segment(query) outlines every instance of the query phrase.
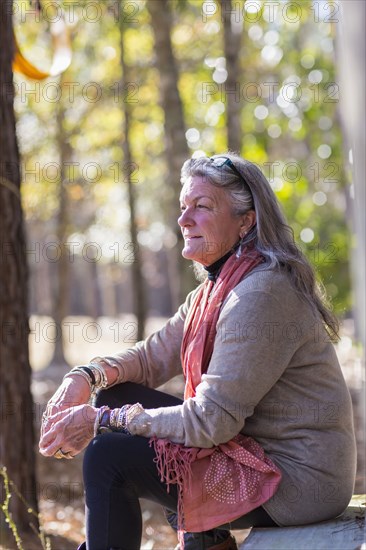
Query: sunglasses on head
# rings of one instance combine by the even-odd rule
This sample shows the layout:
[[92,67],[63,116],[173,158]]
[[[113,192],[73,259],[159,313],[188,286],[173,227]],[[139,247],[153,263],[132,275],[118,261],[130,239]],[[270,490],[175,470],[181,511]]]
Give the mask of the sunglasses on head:
[[220,168],[224,166],[228,166],[239,178],[248,188],[252,196],[252,199],[254,203],[253,195],[249,184],[244,178],[238,170],[234,164],[229,157],[223,156],[218,156],[216,157],[210,157],[210,160],[215,167]]

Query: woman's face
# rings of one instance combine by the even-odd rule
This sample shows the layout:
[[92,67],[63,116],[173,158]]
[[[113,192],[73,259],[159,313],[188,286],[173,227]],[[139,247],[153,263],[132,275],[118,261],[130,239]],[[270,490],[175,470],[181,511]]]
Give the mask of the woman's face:
[[184,247],[182,253],[184,258],[196,261],[206,266],[210,265],[220,258],[234,246],[239,240],[244,217],[233,214],[231,205],[226,191],[213,185],[203,178],[198,176],[192,176],[183,186],[180,198],[181,214],[178,220],[184,239]]

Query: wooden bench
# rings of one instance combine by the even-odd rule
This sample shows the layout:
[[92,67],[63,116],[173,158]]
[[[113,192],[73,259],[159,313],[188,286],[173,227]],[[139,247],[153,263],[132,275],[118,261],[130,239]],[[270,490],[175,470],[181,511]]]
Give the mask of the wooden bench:
[[240,546],[239,550],[357,550],[366,550],[365,525],[365,495],[358,495],[353,497],[347,509],[342,516],[332,520],[304,526],[280,528],[253,528],[248,536]]

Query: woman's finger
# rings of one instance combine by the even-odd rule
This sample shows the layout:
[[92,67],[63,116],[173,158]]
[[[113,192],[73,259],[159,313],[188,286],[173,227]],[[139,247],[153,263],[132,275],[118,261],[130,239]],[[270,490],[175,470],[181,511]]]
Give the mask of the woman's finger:
[[39,449],[40,453],[45,456],[53,456],[56,452],[58,449],[62,447],[62,440],[63,442],[62,434],[57,434],[52,440],[42,441],[40,442]]
[[40,447],[46,447],[52,443],[58,436],[60,434],[60,430],[55,427],[57,426],[52,426],[49,430],[44,433],[41,437],[39,444]]

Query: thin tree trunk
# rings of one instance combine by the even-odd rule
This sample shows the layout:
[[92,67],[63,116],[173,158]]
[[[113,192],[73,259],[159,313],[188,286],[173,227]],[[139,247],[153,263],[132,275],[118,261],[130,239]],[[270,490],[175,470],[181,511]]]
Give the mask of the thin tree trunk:
[[[1,335],[0,360],[0,466],[6,466],[9,476],[34,510],[37,511],[33,418],[34,408],[30,389],[31,373],[28,351],[28,307],[27,286],[28,274],[26,256],[24,225],[20,196],[20,180],[19,155],[16,137],[13,104],[14,98],[12,64],[14,48],[12,28],[12,0],[0,0],[0,34],[1,38],[0,59],[0,248],[1,252],[0,273],[0,323]],[[19,530],[29,530],[30,517],[27,508],[14,494],[11,503],[12,516]],[[1,512],[0,527],[2,533],[6,534],[7,526],[1,525],[3,518]]]
[[[134,184],[132,180],[132,175],[135,171],[130,144],[130,129],[131,107],[128,101],[123,102],[124,110],[123,141],[122,140],[123,161],[126,168],[123,172],[127,182],[128,195],[130,214],[130,232],[132,247],[134,254],[134,260],[131,265],[132,271],[132,278],[134,301],[134,310],[137,320],[137,341],[144,339],[146,316],[146,310],[145,287],[142,272],[142,256],[137,237],[136,212],[136,204]],[[121,79],[122,89],[123,91],[131,80],[130,70],[125,58],[125,22],[120,17],[121,57],[122,77]]]
[[174,56],[171,39],[172,19],[170,4],[169,0],[155,0],[147,3],[155,39],[155,51],[157,67],[160,74],[161,101],[165,116],[165,133],[166,145],[165,149],[168,168],[168,179],[166,186],[173,190],[171,204],[167,206],[170,212],[169,220],[171,227],[175,228],[178,242],[172,264],[170,264],[172,292],[172,304],[175,309],[185,299],[186,295],[194,286],[194,280],[192,270],[187,261],[182,258],[181,253],[183,246],[183,239],[177,224],[179,194],[181,190],[180,173],[182,165],[189,156],[189,152],[185,136],[185,128],[183,108],[178,88],[178,70],[176,60]]
[[232,0],[221,0],[221,7],[223,19],[224,35],[224,53],[226,61],[226,68],[228,75],[225,84],[225,91],[227,114],[227,135],[228,149],[240,154],[242,142],[242,134],[240,120],[241,105],[240,84],[240,68],[239,63],[240,55],[241,37],[242,33],[239,24],[235,25],[231,17],[231,12],[233,11]]
[[[58,102],[57,121],[57,126],[58,130],[57,141],[60,163],[60,170],[59,193],[58,197],[59,203],[59,209],[56,224],[56,232],[58,248],[58,257],[55,263],[56,273],[56,288],[54,292],[54,299],[52,316],[54,320],[56,329],[54,354],[51,362],[52,364],[65,366],[67,364],[64,354],[64,345],[62,323],[68,312],[69,285],[70,273],[70,263],[68,251],[66,245],[69,227],[69,207],[65,167],[67,162],[71,161],[72,153],[64,127],[65,109],[62,101]],[[61,75],[60,85],[62,88],[65,76]]]
[[[355,246],[351,248],[351,274],[353,281],[354,299],[355,339],[361,342],[365,351],[366,345],[366,304],[365,281],[366,248],[365,205],[366,200],[365,189],[366,168],[365,159],[366,138],[365,133],[365,91],[364,54],[366,46],[364,27],[364,22],[366,15],[366,9],[365,2],[352,1],[342,2],[341,17],[337,25],[336,43],[336,60],[340,90],[339,113],[342,123],[344,154],[346,160],[351,150],[353,160],[349,168],[353,185],[353,199],[350,195],[350,185],[346,191],[347,207],[346,217],[352,234],[355,238]],[[355,487],[355,493],[365,493],[366,445],[366,421],[365,380],[364,373],[358,382],[359,386],[351,389],[353,403],[356,437],[358,454],[357,459],[357,473]],[[365,370],[365,363],[363,359],[363,370]]]

